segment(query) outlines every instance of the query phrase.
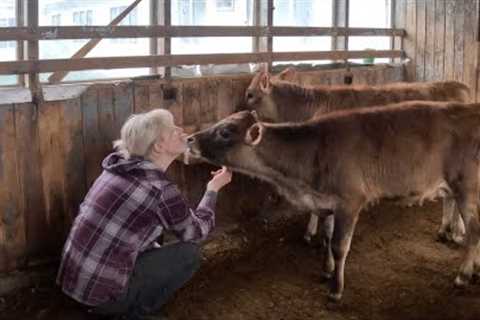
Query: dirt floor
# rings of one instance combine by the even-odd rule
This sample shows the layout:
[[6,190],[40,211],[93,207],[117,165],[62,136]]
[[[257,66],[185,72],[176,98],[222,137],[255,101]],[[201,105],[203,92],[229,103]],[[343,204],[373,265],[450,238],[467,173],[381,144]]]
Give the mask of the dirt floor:
[[[462,290],[453,288],[453,280],[460,263],[463,250],[437,242],[435,238],[441,217],[441,208],[439,203],[406,209],[385,203],[361,214],[346,268],[346,287],[342,303],[329,303],[326,298],[327,286],[320,277],[321,255],[319,249],[306,246],[301,240],[308,217],[304,216],[282,219],[272,224],[263,225],[255,221],[246,221],[236,230],[223,235],[205,246],[206,262],[188,286],[182,289],[166,307],[170,319],[184,320],[209,319],[235,320],[246,319],[403,319],[480,319],[480,282]],[[0,300],[0,319],[92,319],[47,284],[36,287],[21,291]]]

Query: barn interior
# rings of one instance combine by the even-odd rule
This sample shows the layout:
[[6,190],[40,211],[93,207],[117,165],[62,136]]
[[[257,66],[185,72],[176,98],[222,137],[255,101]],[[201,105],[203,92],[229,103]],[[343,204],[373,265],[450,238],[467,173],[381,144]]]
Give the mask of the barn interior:
[[[190,133],[206,128],[238,110],[245,103],[245,91],[257,71],[267,69],[272,75],[293,66],[303,79],[314,79],[318,85],[380,85],[397,82],[460,81],[470,87],[472,102],[479,100],[479,36],[480,0],[262,0],[1,0],[0,9],[0,319],[95,319],[63,295],[54,282],[61,250],[80,205],[90,187],[101,172],[101,162],[112,150],[112,141],[118,139],[121,126],[130,115],[160,108],[169,110],[174,116],[176,123]],[[437,241],[436,236],[441,217],[441,201],[405,208],[384,201],[362,213],[346,268],[347,290],[341,303],[327,301],[327,285],[321,276],[322,253],[317,246],[303,242],[303,234],[308,218],[277,197],[271,185],[235,172],[233,181],[218,196],[216,230],[203,245],[203,264],[199,272],[166,306],[170,319],[476,319],[480,316],[480,286],[475,284],[463,289],[454,288],[453,279],[463,253],[463,247]],[[200,201],[213,166],[202,163],[185,164],[180,160],[173,163],[168,173],[193,206]]]

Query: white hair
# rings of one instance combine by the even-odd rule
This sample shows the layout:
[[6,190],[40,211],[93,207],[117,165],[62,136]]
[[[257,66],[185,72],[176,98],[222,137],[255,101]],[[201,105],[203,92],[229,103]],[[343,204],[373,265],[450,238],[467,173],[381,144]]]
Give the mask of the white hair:
[[126,160],[134,156],[139,156],[144,157],[148,156],[154,143],[155,143],[159,136],[165,133],[166,129],[171,128],[174,124],[173,115],[168,110],[162,109],[157,109],[144,113],[132,114],[123,125],[121,129],[121,139],[117,140],[113,142],[114,148],[123,155]]

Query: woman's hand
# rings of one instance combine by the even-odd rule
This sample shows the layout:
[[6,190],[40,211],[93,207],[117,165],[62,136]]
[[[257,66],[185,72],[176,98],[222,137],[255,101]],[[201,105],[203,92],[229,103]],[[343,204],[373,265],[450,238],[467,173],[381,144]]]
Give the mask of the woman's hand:
[[232,178],[232,173],[224,166],[220,169],[216,171],[211,172],[213,178],[208,182],[207,186],[207,190],[209,191],[213,191],[217,192],[226,185],[230,183]]

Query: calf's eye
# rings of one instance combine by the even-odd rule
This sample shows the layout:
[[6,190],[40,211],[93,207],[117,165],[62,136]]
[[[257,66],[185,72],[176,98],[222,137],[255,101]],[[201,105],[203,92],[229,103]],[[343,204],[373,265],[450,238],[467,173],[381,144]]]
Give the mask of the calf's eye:
[[218,132],[219,135],[222,139],[227,140],[231,138],[232,133],[229,129],[225,128],[221,128]]

